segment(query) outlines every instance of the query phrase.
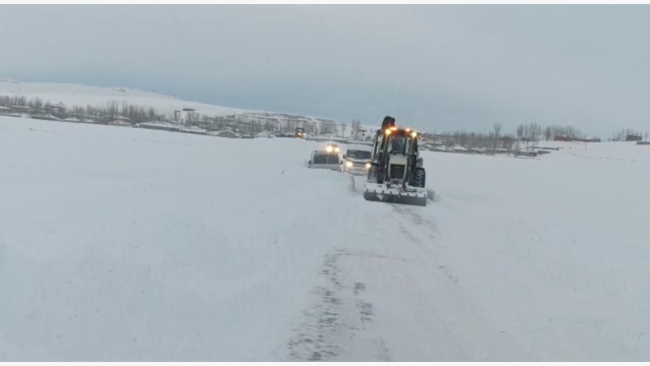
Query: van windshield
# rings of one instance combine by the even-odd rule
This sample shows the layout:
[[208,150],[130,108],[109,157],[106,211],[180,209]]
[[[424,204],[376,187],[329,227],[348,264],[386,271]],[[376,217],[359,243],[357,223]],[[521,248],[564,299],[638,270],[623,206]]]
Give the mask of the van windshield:
[[347,158],[358,159],[371,159],[371,153],[370,151],[358,150],[348,150],[346,154]]

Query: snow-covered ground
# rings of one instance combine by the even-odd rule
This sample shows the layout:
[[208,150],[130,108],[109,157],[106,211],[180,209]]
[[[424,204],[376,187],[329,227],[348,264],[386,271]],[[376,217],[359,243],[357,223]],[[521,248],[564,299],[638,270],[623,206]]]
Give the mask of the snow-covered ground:
[[436,191],[439,199],[425,208],[366,202],[360,194],[364,179],[303,167],[310,151],[322,143],[297,139],[229,139],[179,133],[0,117],[0,360],[130,360],[290,360],[392,360],[397,361],[482,360],[647,360],[650,356],[650,315],[646,305],[650,299],[647,215],[650,147],[621,143],[575,144],[537,159],[423,153],[428,173],[428,186]]

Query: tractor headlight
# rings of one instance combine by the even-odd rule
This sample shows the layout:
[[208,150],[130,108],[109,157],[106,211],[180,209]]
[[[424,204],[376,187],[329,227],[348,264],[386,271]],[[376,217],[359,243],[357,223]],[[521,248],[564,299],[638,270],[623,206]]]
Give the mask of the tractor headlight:
[[335,150],[335,152],[340,152],[340,148],[338,147],[336,147]]
[[331,152],[333,151],[333,147],[331,146],[327,146],[326,149],[327,152]]
[[366,163],[365,166],[366,169],[370,169],[371,165],[370,163]]
[[350,168],[353,167],[353,163],[349,161],[347,161],[346,164],[346,166]]

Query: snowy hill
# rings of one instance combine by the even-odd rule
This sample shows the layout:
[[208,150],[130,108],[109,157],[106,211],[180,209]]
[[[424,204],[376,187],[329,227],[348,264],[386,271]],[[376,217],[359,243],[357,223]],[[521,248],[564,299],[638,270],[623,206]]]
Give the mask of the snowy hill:
[[87,105],[98,107],[104,107],[113,102],[121,103],[126,102],[131,105],[147,108],[152,107],[165,114],[172,115],[174,111],[188,108],[194,109],[197,114],[240,122],[254,122],[262,124],[269,123],[288,127],[309,124],[329,124],[338,133],[342,132],[340,128],[341,122],[332,119],[274,112],[244,110],[182,100],[174,96],[160,94],[152,91],[144,91],[137,89],[117,87],[107,88],[74,84],[21,82],[7,79],[0,79],[0,96],[23,96],[29,99],[39,98],[44,102],[49,102],[53,104],[63,103],[69,107],[76,105],[83,107]]
[[136,89],[119,87],[107,88],[74,84],[21,82],[5,79],[0,79],[0,95],[11,95],[24,96],[30,98],[40,98],[44,101],[49,101],[55,104],[62,102],[69,105],[81,105],[104,106],[112,101],[125,101],[132,104],[155,108],[168,113],[185,108],[194,108],[197,112],[212,115],[224,115],[248,112],[243,110],[181,100],[173,96],[165,95],[150,91],[144,91]]
[[362,197],[363,180],[338,173],[304,168],[309,152],[323,143],[296,139],[221,139],[180,133],[0,117],[0,170],[2,174],[0,227],[0,359],[7,361],[304,361],[526,361],[647,360],[650,356],[650,315],[646,309],[650,298],[647,218],[650,147],[626,143],[562,144],[563,149],[537,159],[423,152],[430,187],[440,199],[424,208],[367,202]]

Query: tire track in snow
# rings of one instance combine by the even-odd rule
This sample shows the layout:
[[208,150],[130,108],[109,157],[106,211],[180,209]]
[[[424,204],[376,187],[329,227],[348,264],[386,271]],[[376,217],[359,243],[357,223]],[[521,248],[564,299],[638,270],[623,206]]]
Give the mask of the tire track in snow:
[[[350,283],[346,281],[339,263],[342,257],[348,257],[352,255],[344,250],[335,249],[324,256],[323,266],[320,273],[324,283],[313,290],[318,300],[303,315],[303,320],[294,337],[288,343],[290,361],[331,361],[347,359],[351,351],[349,345],[363,333],[374,320],[374,313],[373,304],[364,299],[363,294],[366,289],[366,284],[359,282]],[[374,349],[375,359],[379,361],[390,361],[389,351],[383,339],[374,339],[365,343],[371,343],[370,347]],[[371,355],[365,354],[366,359]]]
[[298,333],[288,344],[290,351],[290,356],[293,361],[325,361],[338,355],[339,346],[335,342],[342,331],[341,306],[340,291],[342,287],[337,277],[336,254],[329,253],[325,256],[324,267],[321,272],[328,282],[324,285],[315,289],[314,293],[319,299],[312,307],[303,314],[304,319],[297,331]]
[[420,210],[424,210],[427,208],[415,208],[397,204],[391,204],[391,207],[399,214],[395,216],[400,232],[406,236],[411,242],[415,243],[424,251],[428,254],[433,254],[434,244],[437,232],[437,226],[432,220],[421,215]]
[[[520,348],[515,340],[502,333],[497,324],[493,324],[484,316],[481,304],[472,302],[464,293],[462,283],[452,275],[453,270],[441,262],[439,249],[443,248],[438,241],[438,228],[428,208],[384,203],[369,203],[356,199],[350,208],[362,213],[351,227],[344,228],[346,235],[341,244],[324,255],[319,275],[320,281],[314,286],[312,302],[302,314],[302,321],[287,343],[289,361],[324,361],[457,360],[492,360],[503,355],[510,355],[512,359],[520,359]],[[349,187],[356,191],[353,176]]]
[[[364,282],[347,280],[349,273],[343,273],[344,266],[339,265],[343,258],[348,262],[357,264],[361,261],[373,260],[409,262],[403,258],[369,253],[365,251],[354,251],[335,249],[325,255],[320,273],[322,284],[314,288],[313,293],[317,299],[303,314],[303,320],[298,328],[294,330],[295,334],[288,343],[290,361],[323,361],[350,360],[353,352],[364,361],[372,360],[383,361],[391,361],[390,353],[385,340],[368,332],[375,318],[375,309],[373,303],[363,298],[367,286]],[[350,192],[361,197],[363,191],[362,180],[350,175]],[[369,238],[364,232],[363,237],[354,239],[376,241],[373,234]],[[380,240],[385,246],[389,243]]]

